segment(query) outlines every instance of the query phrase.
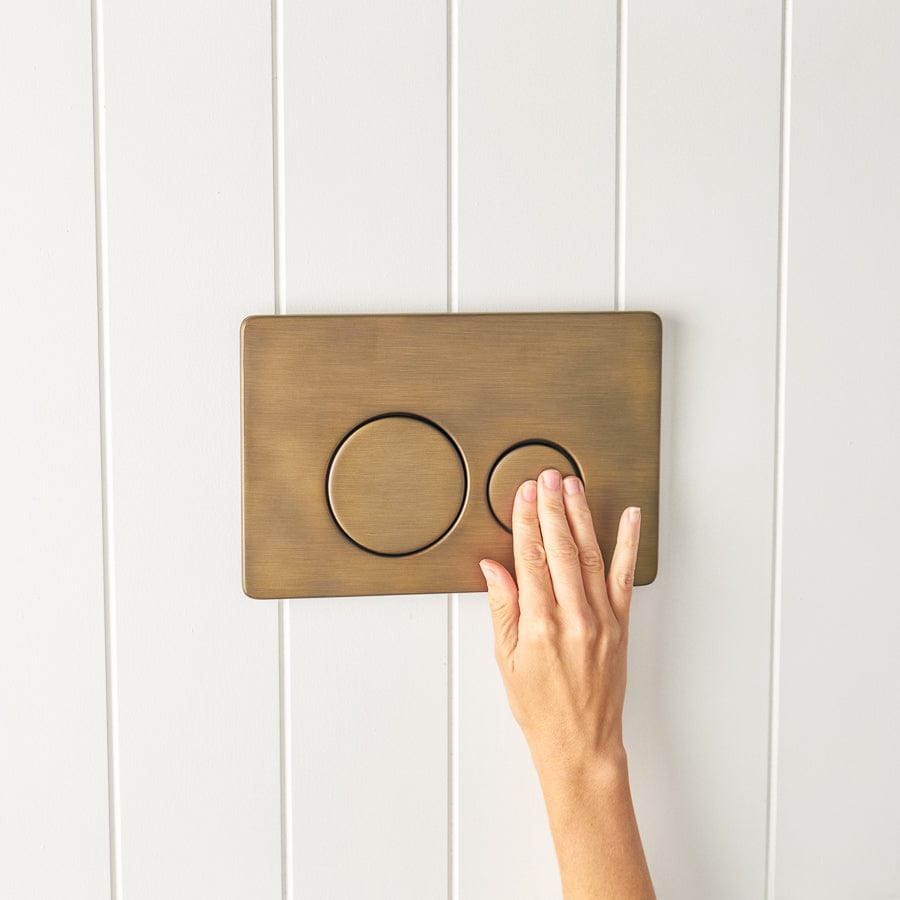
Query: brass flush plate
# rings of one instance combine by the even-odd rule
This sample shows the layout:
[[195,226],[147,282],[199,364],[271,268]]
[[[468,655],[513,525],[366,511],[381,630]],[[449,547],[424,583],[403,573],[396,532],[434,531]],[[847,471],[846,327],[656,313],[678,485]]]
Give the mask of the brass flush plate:
[[278,598],[484,591],[478,560],[492,557],[514,573],[510,516],[516,486],[549,465],[582,476],[604,559],[610,561],[621,511],[632,504],[642,507],[642,525],[635,584],[651,583],[657,571],[661,337],[661,320],[652,312],[604,312],[252,316],[241,326],[243,588],[251,598]]

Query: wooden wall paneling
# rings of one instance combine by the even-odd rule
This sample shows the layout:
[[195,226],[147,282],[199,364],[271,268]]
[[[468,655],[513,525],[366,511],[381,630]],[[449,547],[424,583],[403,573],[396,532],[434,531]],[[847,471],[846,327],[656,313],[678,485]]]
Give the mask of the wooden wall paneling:
[[760,898],[765,887],[770,643],[774,473],[781,25],[780,4],[650,2],[629,5],[627,29],[627,168],[624,273],[627,308],[656,308],[664,322],[660,561],[657,582],[636,592],[631,639],[630,686],[626,714],[632,781],[647,854],[660,896]]
[[106,93],[114,523],[115,532],[123,890],[128,897],[273,897],[281,892],[278,683],[276,605],[248,600],[241,591],[239,427],[239,324],[245,315],[273,310],[273,236],[271,3],[194,3],[106,4],[104,69]]
[[900,232],[900,67],[900,10],[894,5],[869,1],[848,6],[841,3],[793,4],[785,404],[784,521],[779,744],[774,894],[777,898],[895,897],[900,883],[900,782],[897,763],[900,758],[900,659],[896,650],[900,621],[894,575],[886,564],[895,556],[900,488],[896,462],[900,455],[900,358],[896,349],[900,327],[898,247]]
[[0,107],[3,111],[3,139],[0,143],[0,288],[5,338],[0,364],[3,421],[0,459],[5,473],[0,528],[0,553],[4,579],[0,623],[0,890],[5,896],[95,898],[109,893],[109,860],[100,420],[92,124],[92,54],[90,14],[86,5],[26,5],[7,9],[0,35]]
[[[499,0],[459,5],[458,48],[458,275],[460,312],[612,309],[613,303],[615,242],[616,54],[616,3],[546,5],[528,2],[514,9]],[[492,631],[486,594],[463,594],[459,600],[458,672],[458,896],[466,898],[544,898],[560,895],[559,879],[543,801],[527,747],[509,710],[492,651]]]
[[[285,7],[283,40],[285,309],[288,313],[443,312],[447,307],[446,8],[413,0],[371,7],[322,0]],[[295,896],[423,898],[446,895],[448,821],[447,596],[406,596],[297,599],[288,607],[292,762],[292,871]]]

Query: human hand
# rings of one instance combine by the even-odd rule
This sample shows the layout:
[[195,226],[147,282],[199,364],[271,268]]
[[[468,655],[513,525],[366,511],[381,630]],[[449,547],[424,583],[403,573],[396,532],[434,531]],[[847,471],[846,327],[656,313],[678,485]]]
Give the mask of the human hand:
[[559,862],[564,896],[569,900],[651,900],[655,896],[634,813],[622,735],[622,710],[625,696],[628,623],[640,529],[640,509],[629,507],[621,516],[615,548],[607,575],[581,481],[572,475],[562,482],[559,471],[549,469],[519,487],[513,509],[514,560],[518,584],[503,566],[492,560],[482,560],[493,621],[495,653],[512,711],[527,740],[543,791]]
[[514,501],[513,530],[516,581],[499,562],[485,559],[480,564],[487,582],[494,629],[495,654],[513,713],[524,734],[539,775],[568,777],[607,762],[617,764],[623,759],[622,714],[625,693],[628,626],[640,526],[640,508],[630,507],[621,516],[615,550],[607,574],[581,481],[573,475],[562,480],[559,471],[549,469],[519,487]]

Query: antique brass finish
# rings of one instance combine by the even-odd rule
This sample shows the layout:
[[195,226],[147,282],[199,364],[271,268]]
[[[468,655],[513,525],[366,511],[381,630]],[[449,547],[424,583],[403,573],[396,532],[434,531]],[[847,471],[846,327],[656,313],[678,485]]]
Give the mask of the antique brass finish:
[[364,549],[386,555],[405,555],[424,549],[439,540],[453,525],[462,512],[466,490],[466,475],[462,457],[449,436],[432,423],[407,415],[381,416],[353,430],[339,446],[329,468],[327,481],[329,505],[337,523],[348,537]]
[[548,442],[529,442],[510,449],[496,463],[490,474],[488,482],[488,495],[490,507],[496,519],[512,534],[512,512],[515,495],[518,488],[525,480],[536,479],[545,468],[556,468],[563,477],[574,474],[583,477],[569,455]]
[[604,558],[611,559],[619,516],[627,505],[642,507],[642,533],[634,582],[644,585],[654,579],[657,565],[661,334],[660,318],[649,312],[266,316],[246,318],[241,329],[243,570],[245,593],[258,598],[341,596],[485,590],[478,559],[493,558],[514,572],[511,536],[498,519],[508,516],[517,480],[535,476],[534,466],[555,465],[555,455],[544,464],[521,445],[547,443],[538,454],[559,452],[582,476]]

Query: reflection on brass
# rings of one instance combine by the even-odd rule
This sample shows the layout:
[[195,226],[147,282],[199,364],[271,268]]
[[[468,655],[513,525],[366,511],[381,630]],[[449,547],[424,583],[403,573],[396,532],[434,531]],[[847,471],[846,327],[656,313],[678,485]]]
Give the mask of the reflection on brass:
[[489,477],[488,492],[490,506],[492,511],[501,524],[511,532],[513,503],[517,489],[522,482],[534,479],[546,468],[555,468],[564,476],[581,474],[568,456],[561,450],[546,443],[530,442],[511,449],[498,460]]
[[354,430],[340,445],[331,464],[328,477],[328,495],[332,512],[338,524],[349,538],[372,552],[394,555],[410,554],[436,542],[450,529],[462,511],[466,488],[466,477],[462,458],[449,437],[434,425],[410,416],[388,416],[375,419]]
[[521,444],[545,441],[567,454],[582,476],[604,558],[611,559],[619,516],[627,505],[642,507],[642,528],[635,583],[652,582],[657,567],[661,324],[656,314],[644,312],[556,313],[267,316],[246,318],[241,329],[243,570],[245,593],[261,598],[484,591],[478,559],[493,558],[514,572],[511,536],[494,515],[507,516],[518,478],[535,477]]

